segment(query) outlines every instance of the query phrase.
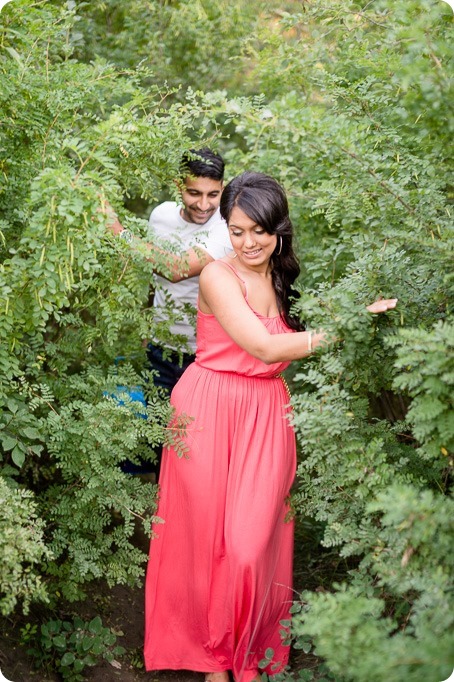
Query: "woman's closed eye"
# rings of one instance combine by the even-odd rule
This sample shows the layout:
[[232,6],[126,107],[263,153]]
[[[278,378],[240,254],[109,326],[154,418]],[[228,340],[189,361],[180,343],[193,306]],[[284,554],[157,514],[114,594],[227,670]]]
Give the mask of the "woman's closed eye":
[[[240,237],[243,235],[243,231],[231,230],[231,233],[233,236]],[[265,234],[266,231],[265,230],[261,228],[258,228],[254,230],[255,235],[256,234],[261,235]]]

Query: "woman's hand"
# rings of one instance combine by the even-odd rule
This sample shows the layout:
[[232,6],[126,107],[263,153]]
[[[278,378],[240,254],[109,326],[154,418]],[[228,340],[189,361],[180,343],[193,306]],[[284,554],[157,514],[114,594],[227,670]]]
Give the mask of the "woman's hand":
[[395,308],[398,300],[396,297],[392,299],[379,299],[373,303],[367,306],[367,310],[372,313],[382,313]]

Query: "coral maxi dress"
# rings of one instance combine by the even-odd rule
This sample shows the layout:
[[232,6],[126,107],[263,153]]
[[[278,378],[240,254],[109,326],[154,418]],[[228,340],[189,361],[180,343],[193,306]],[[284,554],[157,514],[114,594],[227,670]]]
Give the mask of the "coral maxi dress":
[[[172,392],[171,401],[178,415],[185,414],[193,417],[184,436],[189,451],[180,458],[172,447],[164,450],[158,515],[165,523],[154,525],[146,580],[145,665],[147,670],[168,669],[207,672],[233,670],[236,682],[251,682],[268,647],[275,651],[267,673],[277,673],[287,664],[289,648],[282,643],[280,620],[289,618],[292,595],[293,524],[288,518],[288,493],[295,475],[296,459],[294,434],[289,421],[289,397],[279,373],[290,363],[266,364],[250,355],[233,342],[213,316],[199,311],[197,322],[197,351],[195,363],[190,365]],[[291,331],[280,317],[269,318],[257,315],[271,334]]]

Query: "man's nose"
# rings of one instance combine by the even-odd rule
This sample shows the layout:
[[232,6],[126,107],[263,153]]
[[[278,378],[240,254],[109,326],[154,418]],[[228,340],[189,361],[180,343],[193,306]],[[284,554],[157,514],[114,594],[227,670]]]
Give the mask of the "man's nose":
[[208,197],[206,196],[201,196],[198,201],[198,206],[199,210],[204,211],[210,208],[210,202]]

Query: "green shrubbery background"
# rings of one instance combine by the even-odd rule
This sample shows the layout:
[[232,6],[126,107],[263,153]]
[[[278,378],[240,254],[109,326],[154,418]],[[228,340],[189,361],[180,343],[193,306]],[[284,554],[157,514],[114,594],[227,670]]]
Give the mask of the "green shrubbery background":
[[[0,13],[0,442],[3,451],[0,490],[1,609],[4,616],[40,600],[56,608],[60,599],[81,600],[92,579],[136,585],[143,574],[145,556],[131,541],[137,517],[148,527],[154,510],[155,488],[121,472],[118,464],[127,457],[152,457],[150,446],[167,438],[168,407],[146,379],[142,343],[156,327],[147,300],[151,269],[143,259],[108,234],[99,205],[106,197],[134,233],[144,236],[149,209],[168,194],[183,150],[207,143],[225,155],[228,178],[249,167],[275,175],[288,190],[302,270],[298,311],[311,327],[324,326],[346,341],[294,367],[293,388],[296,426],[301,455],[294,505],[297,513],[322,525],[324,545],[349,558],[351,569],[344,582],[323,593],[306,591],[295,601],[293,627],[296,647],[312,641],[334,680],[439,682],[452,672],[453,610],[450,599],[452,503],[449,493],[454,444],[452,280],[452,11],[442,0],[340,0],[270,3],[219,0],[64,2],[12,0]],[[118,405],[109,397],[117,386],[142,385],[149,396],[146,421],[135,404]],[[398,310],[377,318],[365,313],[364,304],[378,295],[399,297]],[[285,674],[285,679],[309,679],[307,670]]]

